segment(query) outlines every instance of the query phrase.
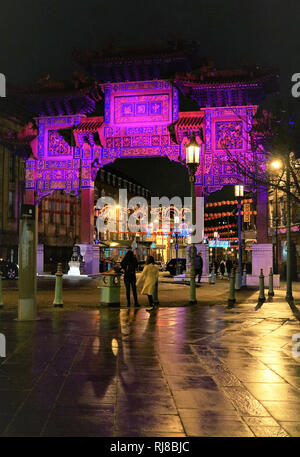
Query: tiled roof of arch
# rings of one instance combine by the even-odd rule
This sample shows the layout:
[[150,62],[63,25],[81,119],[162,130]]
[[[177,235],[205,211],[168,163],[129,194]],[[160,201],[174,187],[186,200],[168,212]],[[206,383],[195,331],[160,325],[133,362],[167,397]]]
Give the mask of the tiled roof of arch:
[[101,126],[102,125],[104,120],[103,117],[90,117],[92,118],[88,118],[83,121],[78,125],[75,127],[74,132],[78,133],[97,132],[97,131]]
[[177,129],[188,129],[199,128],[202,124],[204,119],[204,115],[202,112],[196,113],[198,112],[185,112],[179,114],[179,119],[176,125]]

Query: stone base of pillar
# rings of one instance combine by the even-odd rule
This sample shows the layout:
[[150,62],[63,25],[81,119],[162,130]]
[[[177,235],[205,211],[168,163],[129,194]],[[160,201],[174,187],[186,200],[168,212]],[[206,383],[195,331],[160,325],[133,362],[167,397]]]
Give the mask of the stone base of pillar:
[[[173,280],[177,283],[183,282],[184,283],[189,283],[190,281],[190,274],[191,273],[187,272],[181,275],[174,276]],[[201,283],[209,283],[210,281],[210,276],[204,276],[202,275],[201,279]],[[198,282],[198,276],[196,276],[195,280],[196,288],[199,283]]]
[[84,264],[84,273],[88,275],[91,275],[99,273],[99,262],[100,256],[99,247],[94,245],[88,244],[77,244],[80,248],[80,254],[82,255]]
[[252,276],[260,276],[260,270],[263,269],[263,273],[266,279],[268,276],[271,268],[273,268],[273,248],[271,243],[266,244],[252,244]]
[[69,268],[68,272],[68,276],[79,276],[81,275],[80,268],[80,261],[70,261],[69,263],[68,261]]
[[[247,284],[247,286],[251,287],[252,286],[259,286],[259,276],[255,275],[247,275],[247,280],[246,278]],[[276,288],[280,288],[280,275],[275,274],[274,276],[273,274],[273,287]],[[265,289],[268,289],[269,281],[269,275],[265,275],[264,282]]]
[[37,274],[42,275],[44,272],[44,245],[42,244],[38,244],[37,247],[37,265],[36,263]]

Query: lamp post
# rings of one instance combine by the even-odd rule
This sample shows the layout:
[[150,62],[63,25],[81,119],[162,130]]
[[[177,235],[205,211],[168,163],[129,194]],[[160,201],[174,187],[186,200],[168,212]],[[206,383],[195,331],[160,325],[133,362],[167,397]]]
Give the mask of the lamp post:
[[[288,303],[292,303],[294,300],[292,292],[291,260],[291,206],[290,189],[291,185],[290,172],[290,161],[289,154],[286,154],[285,160],[286,176],[286,188],[287,210],[286,235],[287,254],[286,261],[286,299]],[[275,160],[271,162],[272,169],[278,170],[283,167],[283,163],[279,160]],[[276,223],[276,236],[277,234],[277,221]],[[275,196],[276,200],[277,200],[277,195]]]
[[241,234],[242,230],[241,211],[241,199],[244,195],[244,186],[242,185],[235,185],[235,195],[238,199],[238,235],[239,247],[238,245],[239,250],[238,267],[239,271],[238,274],[239,288],[241,288],[242,284],[242,238]]
[[190,141],[186,147],[186,163],[188,167],[189,173],[189,179],[191,191],[192,207],[192,222],[193,230],[191,238],[190,259],[191,259],[190,280],[190,303],[193,304],[197,303],[196,297],[195,276],[195,244],[193,240],[194,239],[196,222],[195,201],[195,190],[194,186],[195,178],[195,174],[200,162],[200,147],[195,138],[194,134],[193,134]]
[[215,264],[217,260],[217,243],[218,237],[219,235],[217,231],[215,231],[213,235],[214,236],[215,244],[214,259]]
[[287,154],[286,159],[286,179],[287,201],[287,222],[286,226],[287,250],[286,276],[286,299],[288,303],[292,303],[294,300],[292,293],[292,287],[291,264],[291,224],[291,207],[290,188],[291,184],[290,177],[290,167],[289,154]]
[[173,239],[170,239],[170,261],[172,258],[172,253]]
[[[276,274],[278,274],[279,253],[278,238],[278,190],[276,185],[275,190],[275,260],[274,264],[275,268],[274,269]],[[274,170],[278,170],[283,167],[282,166],[282,162],[279,160],[275,160],[271,162],[271,166]]]
[[275,273],[278,274],[278,265],[279,255],[278,236],[278,193],[277,188],[276,186],[275,193]]
[[179,217],[177,216],[174,217],[175,229],[175,243],[176,261],[176,275],[179,275],[180,273],[179,269],[178,256],[178,229]]
[[120,206],[118,203],[115,207],[116,213],[116,239],[118,240],[120,239],[119,226],[119,216]]

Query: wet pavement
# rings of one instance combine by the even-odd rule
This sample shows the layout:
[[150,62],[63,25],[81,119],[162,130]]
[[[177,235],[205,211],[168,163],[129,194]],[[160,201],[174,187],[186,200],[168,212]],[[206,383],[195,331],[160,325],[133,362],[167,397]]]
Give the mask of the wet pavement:
[[236,437],[269,436],[275,437],[300,436],[300,357],[292,356],[292,336],[300,331],[300,324],[286,303],[266,303],[256,312],[252,304],[245,304],[229,310],[224,306],[202,306],[163,308],[149,314],[145,309],[109,309],[74,311],[56,309],[50,312],[41,312],[36,322],[18,322],[14,311],[5,310],[0,312],[0,332],[5,334],[7,343],[7,358],[0,358],[0,436],[79,436],[136,437],[232,436]]

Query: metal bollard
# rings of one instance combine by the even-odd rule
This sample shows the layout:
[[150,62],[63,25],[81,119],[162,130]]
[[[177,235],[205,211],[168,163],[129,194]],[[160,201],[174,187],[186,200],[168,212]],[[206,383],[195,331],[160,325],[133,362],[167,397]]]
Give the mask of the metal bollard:
[[265,302],[266,298],[265,299],[264,286],[264,280],[263,269],[260,270],[259,283],[259,293],[258,304],[260,305]]
[[229,296],[228,303],[228,307],[233,307],[236,301],[235,296],[235,274],[234,269],[231,270],[230,281]]
[[240,290],[240,285],[239,274],[239,270],[237,266],[235,273],[235,290]]
[[57,271],[56,273],[55,292],[55,296],[54,301],[53,303],[54,307],[63,307],[62,290],[62,277],[63,279],[62,264],[60,263],[58,263]]
[[274,296],[273,281],[273,272],[272,268],[270,268],[269,277],[269,286],[268,295],[269,297],[273,297]]
[[243,274],[242,279],[242,287],[245,287],[246,289],[247,285],[247,273],[246,266],[244,266]]
[[213,266],[211,274],[210,281],[211,284],[215,284],[216,280],[215,269]]
[[3,308],[4,304],[3,306],[2,295],[2,272],[0,272],[0,309]]

